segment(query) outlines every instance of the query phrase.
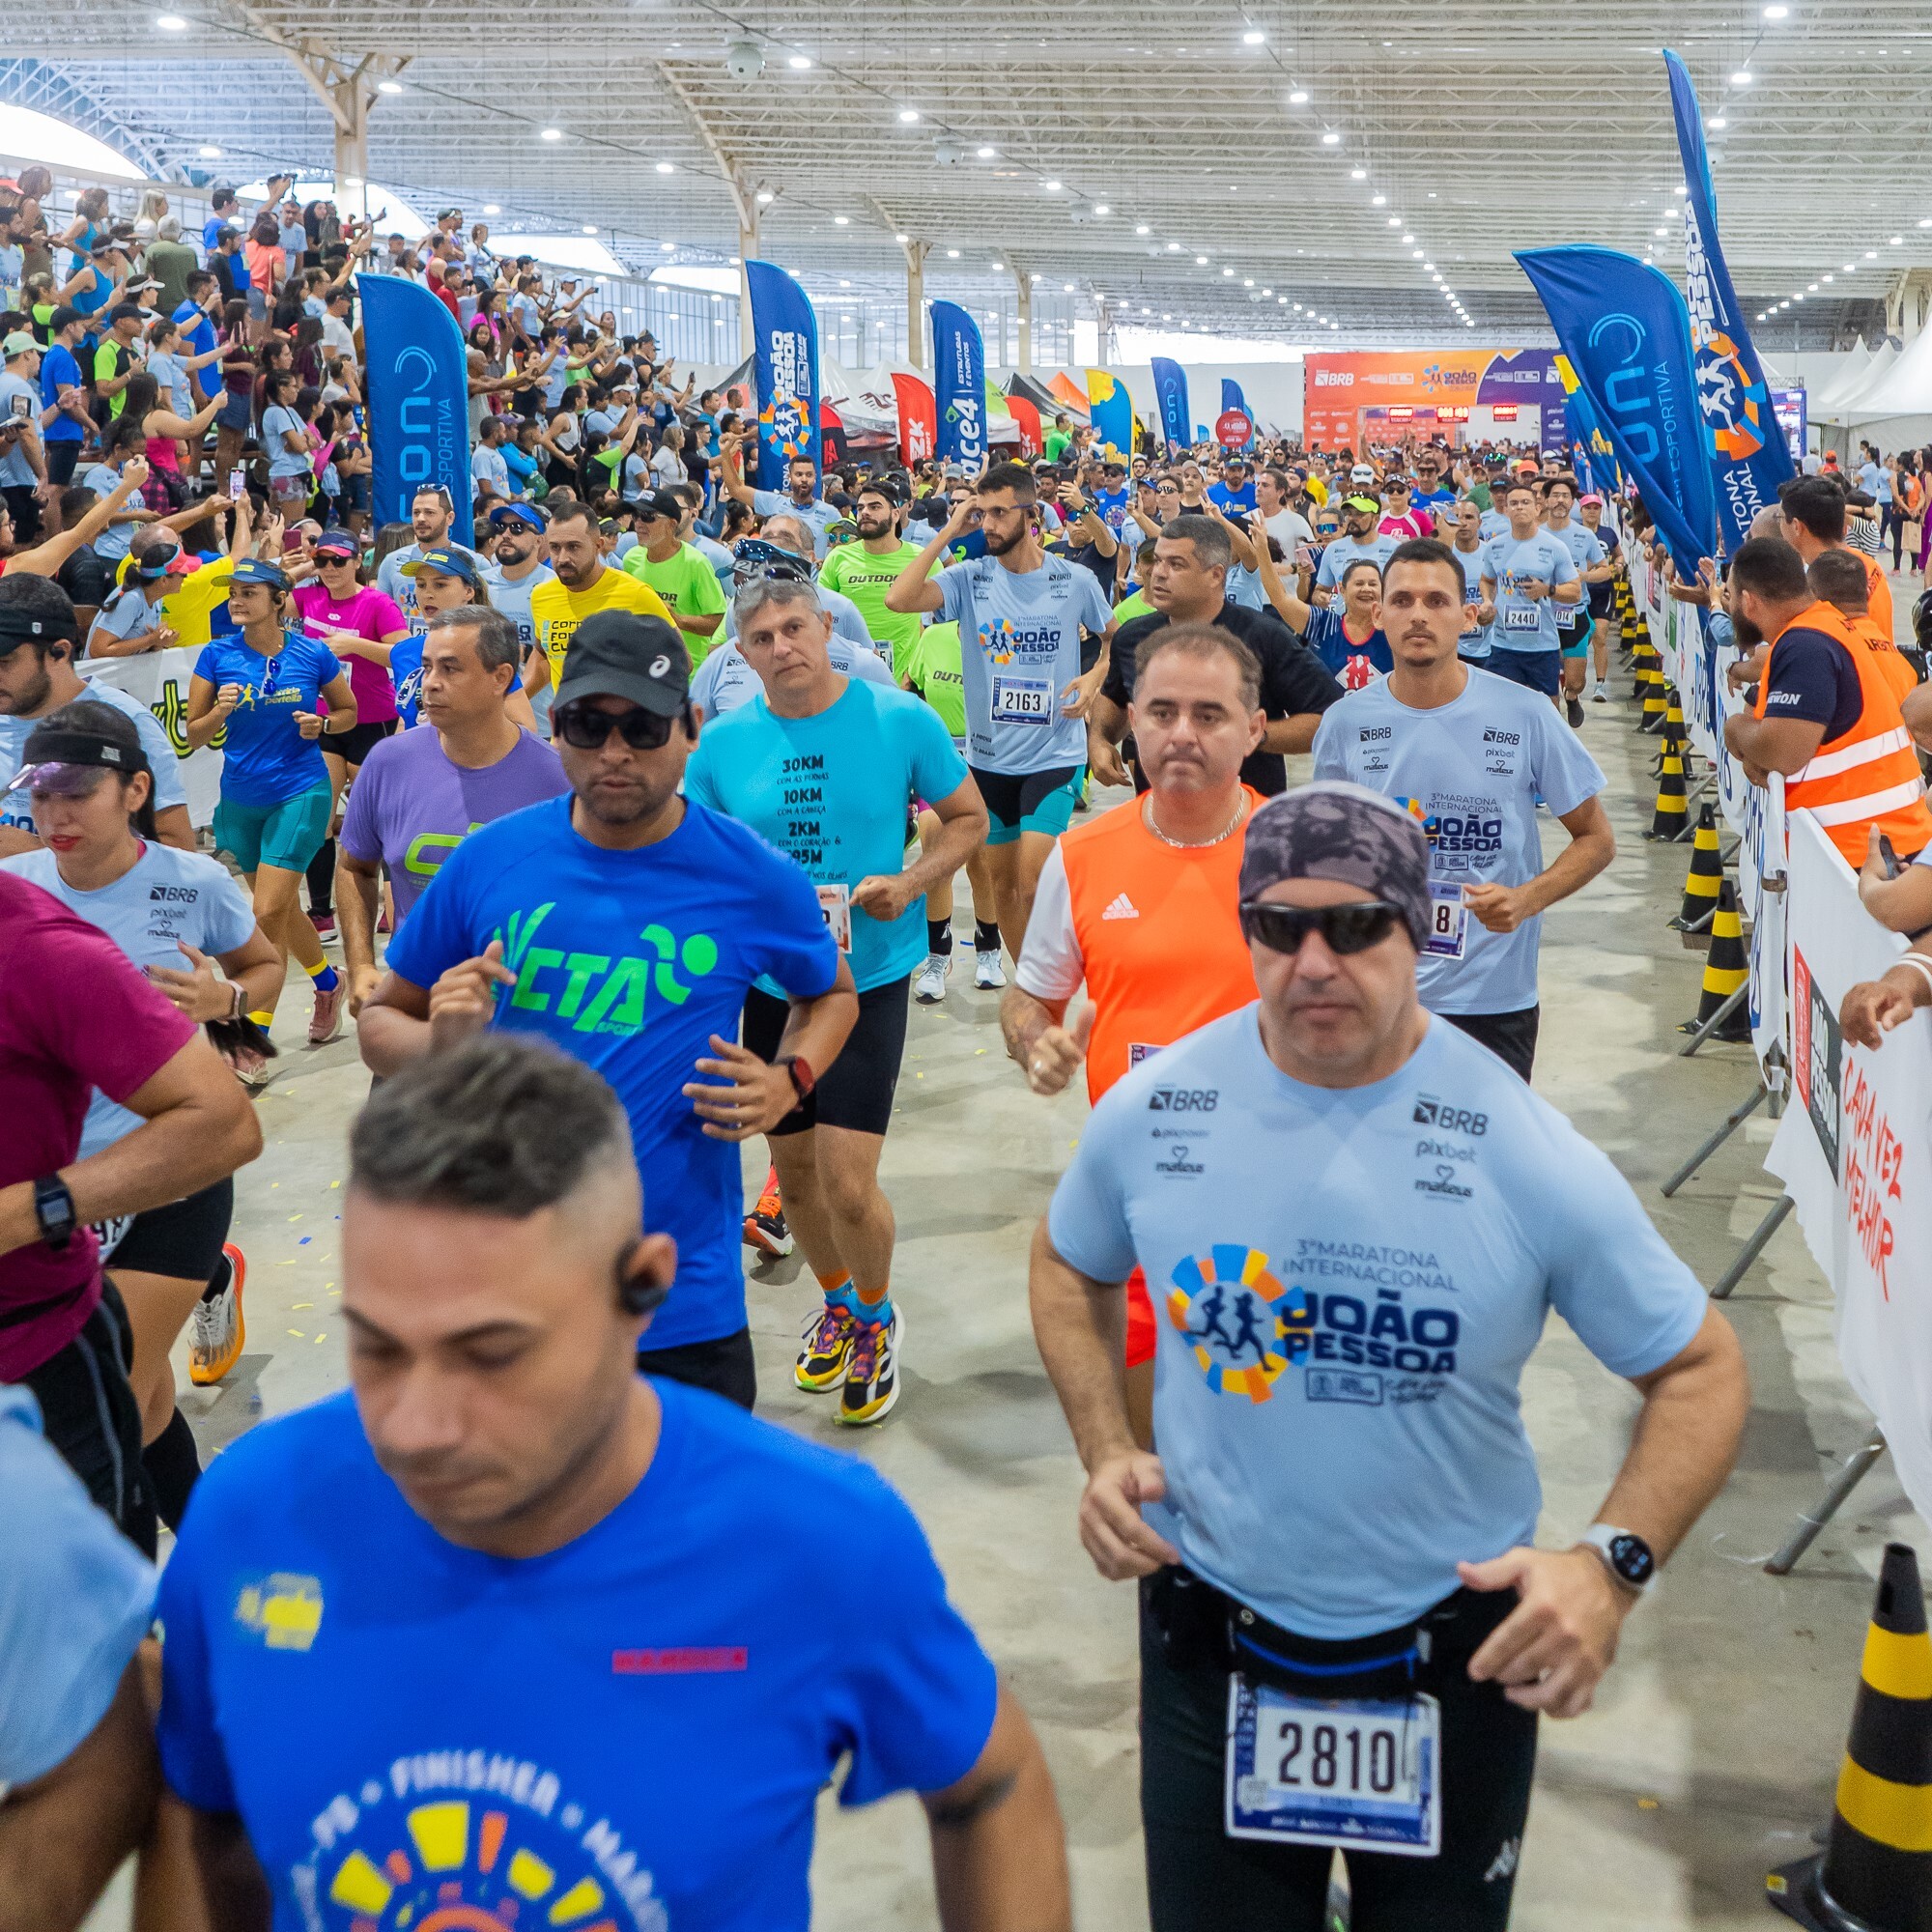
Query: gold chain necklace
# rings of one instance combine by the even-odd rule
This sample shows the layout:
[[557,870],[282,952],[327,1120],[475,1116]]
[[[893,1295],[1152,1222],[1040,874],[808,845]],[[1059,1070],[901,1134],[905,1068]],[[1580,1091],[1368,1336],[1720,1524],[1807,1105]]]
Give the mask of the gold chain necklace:
[[1243,790],[1237,797],[1235,812],[1225,828],[1211,838],[1196,841],[1176,838],[1165,833],[1158,825],[1153,814],[1151,793],[1143,805],[1143,821],[1149,831],[1162,842],[1176,849],[1205,849],[1220,843],[1232,835],[1241,822],[1249,804]]

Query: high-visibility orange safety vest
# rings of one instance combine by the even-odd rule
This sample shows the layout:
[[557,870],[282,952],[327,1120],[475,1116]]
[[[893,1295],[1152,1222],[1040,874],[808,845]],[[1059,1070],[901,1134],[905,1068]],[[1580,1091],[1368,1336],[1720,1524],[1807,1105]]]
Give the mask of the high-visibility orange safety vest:
[[1864,565],[1868,582],[1868,613],[1887,639],[1893,638],[1894,614],[1891,593],[1885,569],[1878,558],[1860,552],[1854,552]]
[[[1070,830],[1059,839],[1075,931],[1095,1016],[1086,1058],[1090,1101],[1094,1102],[1139,1060],[1210,1021],[1253,1003],[1258,996],[1246,939],[1241,933],[1236,900],[1246,828],[1213,845],[1171,846],[1146,828],[1144,797]],[[1264,801],[1250,790],[1250,811]]]
[[[1864,865],[1871,825],[1888,835],[1900,858],[1912,857],[1932,841],[1932,810],[1928,810],[1913,740],[1902,720],[1899,697],[1881,665],[1881,654],[1867,647],[1836,607],[1815,601],[1786,628],[1815,628],[1843,646],[1859,673],[1862,704],[1858,721],[1839,737],[1825,740],[1804,767],[1785,781],[1787,810],[1810,809],[1855,871]],[[1760,679],[1753,716],[1765,717],[1775,641]]]
[[1917,688],[1918,680],[1912,665],[1897,648],[1892,639],[1882,631],[1868,612],[1863,616],[1847,618],[1851,632],[1871,655],[1879,671],[1891,686],[1901,704],[1908,694]]

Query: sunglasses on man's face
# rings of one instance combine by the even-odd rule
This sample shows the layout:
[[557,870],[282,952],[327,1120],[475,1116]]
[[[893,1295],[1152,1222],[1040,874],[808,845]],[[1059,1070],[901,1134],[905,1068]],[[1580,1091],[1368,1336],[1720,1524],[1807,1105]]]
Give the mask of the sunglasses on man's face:
[[1238,910],[1245,937],[1288,957],[1296,954],[1310,932],[1320,932],[1330,952],[1343,956],[1359,953],[1382,942],[1405,916],[1401,908],[1387,901],[1375,900],[1317,908],[1304,908],[1265,901],[1241,901]]
[[564,742],[578,750],[601,750],[614,728],[631,749],[644,751],[661,749],[668,740],[673,720],[639,706],[620,713],[611,713],[587,707],[573,706],[554,713],[554,726]]

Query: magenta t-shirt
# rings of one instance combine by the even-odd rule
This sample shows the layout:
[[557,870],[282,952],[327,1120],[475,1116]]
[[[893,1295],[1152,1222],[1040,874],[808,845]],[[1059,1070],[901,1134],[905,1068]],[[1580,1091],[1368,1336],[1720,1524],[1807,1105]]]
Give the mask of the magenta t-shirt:
[[[9,1123],[0,1140],[0,1187],[46,1177],[74,1162],[93,1089],[123,1104],[193,1037],[197,1028],[154,987],[106,934],[21,877],[0,871],[0,1118]],[[59,1352],[81,1329],[101,1295],[97,1241],[91,1231],[81,1227],[61,1251],[37,1242],[0,1256],[0,1382],[16,1380]],[[38,1303],[43,1311],[18,1320],[15,1312]]]
[[[409,629],[408,622],[394,599],[371,586],[359,586],[351,598],[337,602],[320,582],[309,581],[296,587],[294,598],[305,630],[319,638],[325,627],[345,630],[371,642]],[[398,717],[393,682],[386,668],[360,655],[342,653],[357,706],[357,724],[382,723]]]

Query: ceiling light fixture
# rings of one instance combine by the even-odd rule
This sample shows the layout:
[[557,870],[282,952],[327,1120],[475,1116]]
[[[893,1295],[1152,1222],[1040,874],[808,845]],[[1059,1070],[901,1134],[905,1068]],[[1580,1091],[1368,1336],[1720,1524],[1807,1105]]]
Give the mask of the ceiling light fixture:
[[1752,84],[1753,76],[1748,71],[1740,70],[1733,72],[1730,76],[1730,84],[1739,88],[1747,88]]
[[1045,192],[1059,192],[1063,185],[1057,180],[1048,180],[1042,184]]
[[919,110],[911,108],[900,108],[897,114],[897,120],[902,125],[912,125],[918,123],[921,118]]
[[582,232],[589,237],[595,235],[599,232],[595,224],[583,224]]
[[156,16],[154,24],[162,31],[177,32],[185,31],[188,24],[185,18],[176,14],[164,14]]
[[1135,232],[1138,237],[1145,237],[1151,234],[1151,229],[1149,225],[1145,224],[1140,224],[1136,226]]
[[671,175],[675,170],[674,164],[668,161],[660,161],[655,164],[655,171],[662,175]]
[[1707,126],[1712,131],[1723,131],[1727,126],[1727,119],[1723,116],[1716,116],[1708,119]]
[[221,157],[222,150],[214,146],[202,146],[199,151],[200,157],[212,159]]
[[1330,130],[1322,133],[1321,138],[1321,144],[1331,146],[1339,145],[1341,138],[1340,132]]
[[404,91],[403,85],[393,80],[384,79],[377,83],[377,89],[379,93],[389,96],[401,95]]
[[850,225],[850,216],[839,214],[834,217],[835,221],[835,225],[842,226],[846,226]]
[[960,258],[960,251],[955,248],[949,248],[947,251],[947,258],[951,260],[956,260]]
[[1366,170],[1358,167],[1351,170],[1350,175],[1350,180],[1359,182],[1367,179]]
[[787,64],[790,69],[797,71],[803,71],[810,70],[813,65],[811,58],[802,54],[789,55]]
[[[541,130],[540,138],[547,142],[558,142],[563,138],[561,130],[554,128],[547,128]],[[665,171],[666,164],[660,163],[660,171]]]
[[770,205],[775,198],[775,192],[768,188],[758,190],[755,196],[756,202],[761,205]]
[[1385,206],[1387,198],[1385,194],[1378,194],[1372,197],[1372,206],[1380,207]]
[[997,157],[997,150],[990,146],[982,146],[976,150],[977,157],[983,159],[989,159]]
[[1306,105],[1310,98],[1306,91],[1297,89],[1289,94],[1288,99],[1290,105]]

